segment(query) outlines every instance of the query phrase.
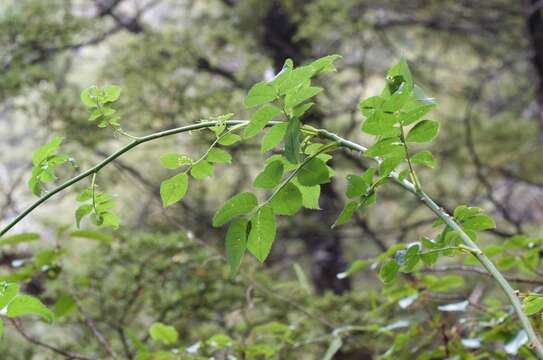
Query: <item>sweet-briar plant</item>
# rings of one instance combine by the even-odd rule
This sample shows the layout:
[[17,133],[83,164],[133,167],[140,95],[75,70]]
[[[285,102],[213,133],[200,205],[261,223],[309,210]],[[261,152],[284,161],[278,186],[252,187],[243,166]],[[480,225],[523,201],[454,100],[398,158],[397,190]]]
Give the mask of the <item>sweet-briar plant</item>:
[[[99,171],[125,153],[141,144],[177,134],[198,130],[211,131],[216,139],[200,157],[174,152],[163,154],[160,158],[161,165],[172,172],[161,184],[160,193],[165,208],[182,200],[193,182],[212,176],[216,164],[232,162],[232,157],[226,149],[240,141],[255,137],[268,128],[260,143],[262,153],[271,155],[265,160],[263,169],[253,181],[253,190],[239,193],[226,201],[212,218],[213,227],[225,227],[225,248],[231,276],[235,277],[247,251],[263,263],[268,256],[276,238],[276,221],[278,216],[293,216],[302,208],[317,209],[321,185],[331,181],[335,171],[329,164],[335,151],[346,149],[375,160],[375,165],[362,173],[348,174],[346,192],[347,202],[331,228],[344,224],[357,212],[363,211],[376,203],[380,186],[392,183],[412,194],[436,215],[435,227],[441,230],[436,238],[423,237],[419,242],[394,247],[373,261],[379,266],[379,275],[386,287],[401,273],[405,274],[435,263],[440,256],[467,255],[481,264],[504,292],[536,356],[543,359],[543,347],[529,317],[543,311],[543,297],[537,294],[521,294],[515,291],[499,270],[477,244],[478,233],[495,227],[495,221],[478,208],[460,205],[450,215],[432,200],[424,191],[416,170],[420,166],[435,168],[436,162],[430,150],[415,151],[412,144],[427,144],[438,135],[439,123],[426,117],[437,105],[413,80],[409,67],[403,58],[387,72],[385,87],[381,93],[360,102],[360,111],[364,119],[360,130],[375,137],[375,143],[366,147],[328,131],[303,123],[304,115],[314,104],[311,100],[324,89],[312,85],[312,79],[320,73],[335,71],[334,63],[341,56],[331,54],[304,66],[295,67],[291,60],[286,61],[281,71],[270,81],[259,82],[250,89],[244,101],[245,108],[255,109],[250,120],[232,120],[233,113],[141,137],[124,132],[114,106],[122,93],[118,86],[91,87],[81,92],[81,100],[89,114],[89,121],[96,123],[99,128],[108,128],[130,139],[129,143],[93,167],[55,187],[48,186],[57,179],[55,172],[57,167],[70,163],[70,156],[59,154],[62,137],[56,137],[36,151],[32,159],[33,167],[29,188],[39,199],[7,224],[0,232],[2,237],[21,220],[54,195],[89,177],[91,183],[76,198],[80,204],[75,213],[75,224],[78,228],[87,216],[95,226],[116,228],[119,224],[112,196],[99,189]],[[11,318],[33,313],[52,321],[52,312],[35,298],[18,294],[18,284],[5,282],[0,285],[0,309],[5,308],[7,317]],[[175,329],[156,322],[150,330],[151,336],[167,343],[177,340]],[[2,239],[1,243],[14,243],[36,239],[34,234],[20,234]],[[356,261],[342,276],[347,276],[368,265],[369,261]],[[330,359],[341,345],[341,341],[332,343],[327,355]],[[0,320],[0,334],[3,327]]]

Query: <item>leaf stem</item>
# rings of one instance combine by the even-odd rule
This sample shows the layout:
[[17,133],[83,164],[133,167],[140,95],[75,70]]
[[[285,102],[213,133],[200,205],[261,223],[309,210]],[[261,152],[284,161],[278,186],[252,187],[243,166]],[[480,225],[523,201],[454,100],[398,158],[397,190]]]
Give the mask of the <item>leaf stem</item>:
[[408,165],[411,179],[417,190],[421,190],[421,185],[412,165],[408,148],[405,138],[405,135],[403,125],[400,124],[400,139],[406,153],[406,158]]

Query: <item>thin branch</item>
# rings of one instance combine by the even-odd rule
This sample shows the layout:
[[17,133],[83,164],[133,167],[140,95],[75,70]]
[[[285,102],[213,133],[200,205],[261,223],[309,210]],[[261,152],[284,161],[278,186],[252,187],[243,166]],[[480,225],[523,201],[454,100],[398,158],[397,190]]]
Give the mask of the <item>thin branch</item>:
[[24,339],[33,344],[37,346],[45,348],[53,352],[63,356],[68,359],[81,360],[98,360],[98,359],[75,353],[72,353],[64,350],[45,343],[39,340],[28,334],[22,326],[18,319],[10,318],[9,320],[15,329]]
[[111,346],[104,336],[101,333],[98,329],[94,321],[84,309],[81,302],[75,294],[71,294],[75,301],[79,310],[83,316],[84,321],[100,344],[109,355],[115,359],[119,357],[113,350]]
[[[538,356],[543,359],[543,346],[528,317],[524,312],[523,307],[516,293],[507,280],[492,262],[462,228],[443,208],[438,205],[423,191],[417,188],[409,181],[400,179],[398,173],[392,171],[388,177],[396,184],[416,197],[450,228],[458,233],[465,246],[473,250],[473,254],[499,285],[509,300]],[[8,224],[0,233],[0,237],[8,231],[20,221],[49,198],[101,169],[117,158],[140,144],[172,135],[189,131],[213,127],[220,121],[207,121],[159,132],[138,138],[111,155],[95,166],[52,190],[26,209]],[[368,149],[361,145],[341,137],[324,129],[307,128],[307,130],[313,132],[320,138],[332,141],[337,145],[363,154]],[[230,120],[224,123],[228,126],[246,124],[249,121],[239,120]],[[374,158],[379,164],[381,159]],[[267,125],[272,125],[278,122],[271,122]]]

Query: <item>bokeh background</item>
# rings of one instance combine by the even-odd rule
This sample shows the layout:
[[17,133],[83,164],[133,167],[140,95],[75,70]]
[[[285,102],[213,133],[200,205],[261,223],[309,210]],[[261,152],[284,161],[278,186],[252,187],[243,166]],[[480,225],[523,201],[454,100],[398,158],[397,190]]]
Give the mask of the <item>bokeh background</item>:
[[[371,142],[360,130],[359,100],[379,93],[387,69],[404,54],[410,64],[414,77],[440,105],[431,115],[441,123],[440,135],[432,145],[439,169],[420,170],[420,178],[427,192],[449,211],[459,203],[482,207],[497,220],[498,227],[480,240],[486,244],[498,244],[515,235],[542,236],[543,209],[543,1],[470,0],[340,0],[2,0],[0,4],[0,221],[3,225],[35,199],[25,184],[30,176],[32,151],[55,135],[66,136],[63,150],[75,159],[77,167],[63,169],[63,179],[92,166],[128,140],[91,124],[78,96],[82,89],[91,85],[117,84],[123,88],[119,107],[123,130],[141,135],[231,112],[239,119],[249,118],[242,101],[251,84],[271,78],[289,57],[298,65],[328,54],[341,54],[337,72],[323,75],[316,81],[325,89],[305,121],[367,145]],[[54,325],[26,321],[26,331],[43,342],[98,358],[109,357],[87,324],[81,308],[69,299],[77,298],[121,358],[134,358],[141,346],[161,348],[148,339],[147,327],[158,320],[174,326],[180,334],[178,348],[183,349],[221,333],[256,349],[245,358],[320,359],[329,345],[329,338],[319,339],[338,324],[387,326],[408,313],[380,294],[382,286],[371,267],[343,280],[337,277],[355,260],[375,257],[396,244],[416,241],[430,230],[434,217],[415,200],[391,185],[381,192],[379,202],[370,214],[360,213],[345,226],[329,230],[345,201],[345,175],[360,172],[371,163],[347,151],[334,157],[337,179],[323,187],[320,201],[321,211],[304,210],[293,218],[281,218],[278,235],[271,256],[263,267],[248,256],[238,279],[230,281],[222,256],[224,229],[212,229],[211,217],[225,199],[250,187],[264,160],[256,140],[239,143],[233,148],[234,164],[217,168],[213,177],[193,184],[183,202],[164,211],[158,191],[160,182],[172,174],[159,165],[160,154],[173,150],[196,156],[204,151],[212,138],[204,133],[191,133],[140,146],[100,173],[99,186],[116,197],[122,225],[118,231],[104,231],[106,240],[74,237],[75,191],[64,191],[23,221],[13,233],[27,231],[41,233],[41,242],[0,247],[0,273],[5,278],[26,280],[25,290],[55,307],[61,298],[71,304]],[[335,359],[371,359],[389,350],[395,334],[364,331],[350,334]],[[63,357],[34,344],[8,328],[0,346],[2,359],[55,359]],[[424,307],[467,297],[475,290],[492,295],[496,291],[481,274],[460,274],[465,284],[420,304],[410,313],[424,312]],[[35,267],[24,275],[22,270],[44,252],[52,256],[45,271]],[[442,346],[440,334],[429,330],[418,342],[430,348]],[[422,325],[440,327],[430,315]],[[216,359],[226,358],[226,352],[217,352]],[[454,318],[438,319],[453,324]]]

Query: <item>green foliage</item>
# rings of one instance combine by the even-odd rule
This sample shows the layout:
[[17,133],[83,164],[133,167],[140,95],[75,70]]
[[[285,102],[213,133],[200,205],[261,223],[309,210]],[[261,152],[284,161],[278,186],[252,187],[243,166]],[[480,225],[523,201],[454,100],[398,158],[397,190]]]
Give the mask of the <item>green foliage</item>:
[[7,317],[13,318],[28,315],[37,315],[48,322],[52,322],[54,318],[54,313],[50,310],[38,299],[29,295],[19,294],[19,287],[17,284],[4,282],[0,282],[0,309],[6,309],[6,313]]
[[170,326],[160,323],[155,323],[150,326],[149,331],[150,336],[153,340],[162,342],[163,344],[168,345],[176,343],[178,339],[178,334],[174,327]]
[[264,262],[269,254],[276,235],[276,222],[273,209],[269,206],[265,206],[258,209],[258,210],[251,218],[250,222],[251,226],[247,242],[247,248],[260,262]]
[[110,126],[115,129],[120,129],[120,123],[119,125],[120,117],[115,113],[117,112],[112,106],[119,98],[121,94],[121,87],[114,85],[108,85],[101,88],[94,86],[88,87],[81,92],[80,99],[87,109],[89,113],[89,117],[88,120],[92,122],[97,122],[97,127],[104,128]]
[[75,212],[76,224],[79,229],[82,219],[89,215],[92,223],[97,226],[118,228],[119,224],[119,220],[116,214],[112,210],[116,206],[112,195],[107,194],[97,190],[97,186],[94,181],[93,181],[90,187],[86,188],[77,196],[76,200],[80,203],[82,203]]
[[236,217],[247,214],[253,210],[258,204],[256,196],[252,193],[248,192],[244,192],[234,196],[225,202],[225,203],[216,213],[213,218],[213,226],[217,227],[221,226],[230,221]]
[[164,208],[167,207],[179,201],[183,198],[187,191],[188,187],[188,175],[185,173],[180,173],[162,182],[160,188],[160,193]]
[[64,138],[59,136],[57,136],[41,147],[36,150],[32,158],[33,169],[32,170],[32,175],[28,183],[28,185],[33,194],[37,196],[41,196],[44,189],[44,184],[52,182],[57,179],[55,172],[57,167],[69,161],[69,157],[65,155],[58,155],[57,152]]

